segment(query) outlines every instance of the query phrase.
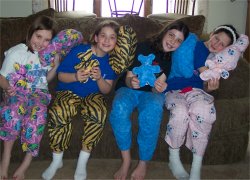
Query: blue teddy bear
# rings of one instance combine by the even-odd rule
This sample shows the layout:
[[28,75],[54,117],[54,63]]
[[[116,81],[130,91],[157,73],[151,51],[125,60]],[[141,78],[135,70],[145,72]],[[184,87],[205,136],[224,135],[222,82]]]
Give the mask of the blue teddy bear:
[[133,71],[132,69],[133,74],[138,75],[138,78],[140,82],[140,87],[142,87],[146,85],[151,85],[149,86],[154,87],[154,83],[156,79],[154,72],[155,73],[159,73],[160,71],[160,66],[156,65],[152,65],[153,60],[155,59],[155,55],[153,54],[149,54],[148,56],[144,56],[140,54],[138,57],[138,60],[141,62],[141,66],[133,68]]

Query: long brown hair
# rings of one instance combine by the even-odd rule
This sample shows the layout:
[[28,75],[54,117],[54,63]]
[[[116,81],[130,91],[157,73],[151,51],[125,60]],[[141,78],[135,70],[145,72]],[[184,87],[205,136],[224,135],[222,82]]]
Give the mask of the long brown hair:
[[187,38],[189,33],[189,29],[186,24],[185,24],[181,21],[176,21],[168,25],[159,33],[150,38],[150,40],[152,44],[152,48],[157,52],[163,52],[162,40],[167,32],[170,30],[175,29],[183,33],[184,37],[184,41]]

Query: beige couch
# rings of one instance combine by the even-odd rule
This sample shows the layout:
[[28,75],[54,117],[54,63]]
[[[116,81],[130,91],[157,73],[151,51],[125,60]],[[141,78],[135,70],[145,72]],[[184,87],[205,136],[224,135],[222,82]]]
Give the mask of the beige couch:
[[[245,156],[248,143],[249,121],[249,65],[244,59],[240,59],[237,69],[232,72],[229,80],[222,80],[220,89],[212,93],[215,97],[215,103],[217,111],[217,120],[214,125],[212,130],[211,137],[204,159],[204,164],[217,164],[232,163],[242,160]],[[77,16],[68,16],[56,13],[51,9],[47,9],[29,17],[19,18],[0,18],[1,29],[0,40],[1,38],[0,55],[0,68],[4,59],[4,51],[25,39],[27,28],[37,15],[44,14],[55,18],[59,25],[60,29],[73,28],[82,32],[86,39],[93,30],[96,24],[106,18],[81,17]],[[139,41],[143,41],[147,37],[160,31],[163,27],[169,23],[168,21],[158,21],[142,17],[127,15],[128,16],[117,18],[111,18],[117,21],[122,25],[126,24],[132,26],[136,32]],[[102,139],[93,152],[92,158],[120,158],[120,153],[117,147],[109,122],[107,121]],[[165,109],[161,129],[160,136],[158,142],[157,148],[154,155],[153,160],[164,161],[168,161],[168,147],[164,140],[166,126],[168,119],[168,113]],[[74,124],[74,131],[71,142],[71,146],[69,150],[65,152],[65,158],[77,158],[81,146],[80,137],[81,139],[82,122],[76,117]],[[192,16],[179,19],[183,21],[189,26],[190,30],[200,36],[202,33],[205,17],[203,16]],[[48,135],[46,130],[41,143],[40,155],[37,159],[51,159],[51,152],[49,148]],[[137,118],[137,112],[132,113],[134,138],[132,150],[131,148],[134,159],[138,158],[137,150],[136,135],[138,128],[136,120]],[[12,156],[13,160],[20,160],[23,156],[20,147],[20,141],[17,141]],[[182,148],[181,155],[185,163],[191,163],[191,154],[186,148]],[[110,110],[114,91],[107,96],[108,106]],[[50,84],[50,92],[54,95],[54,88],[56,84],[56,80]],[[1,140],[1,149],[3,144]]]

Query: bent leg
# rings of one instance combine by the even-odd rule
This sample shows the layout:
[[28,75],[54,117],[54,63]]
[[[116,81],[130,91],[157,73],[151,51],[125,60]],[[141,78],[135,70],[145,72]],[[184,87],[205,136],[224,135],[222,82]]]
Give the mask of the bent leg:
[[0,174],[1,179],[8,178],[8,172],[10,161],[12,149],[15,141],[13,140],[9,140],[11,141],[4,141],[4,147],[2,156],[2,160],[0,166],[1,174]]
[[190,105],[190,109],[189,110],[191,119],[189,125],[189,129],[188,129],[186,145],[193,153],[193,160],[191,169],[190,178],[195,179],[200,179],[203,155],[204,155],[208,142],[210,133],[211,131],[213,122],[216,120],[216,113],[213,101],[213,97],[210,95],[201,90],[194,90],[190,93],[189,97],[191,98],[187,98]]
[[0,107],[0,113],[2,121],[0,125],[0,139],[3,140],[3,145],[2,160],[0,166],[0,174],[1,178],[8,178],[8,172],[11,156],[13,146],[16,139],[20,136],[20,132],[22,128],[23,115],[26,113],[26,100],[25,95],[23,95],[17,92],[17,96],[5,97],[5,103],[7,103]]
[[61,91],[57,93],[56,97],[51,107],[48,111],[50,117],[48,123],[48,129],[50,141],[50,146],[53,151],[52,161],[48,168],[44,171],[42,175],[43,179],[49,180],[53,178],[53,177],[56,173],[57,170],[63,166],[62,157],[63,159],[63,152],[67,149],[68,149],[72,133],[72,119],[77,113],[77,108],[81,101],[81,98],[69,91]]
[[130,117],[133,111],[137,104],[138,94],[136,91],[128,88],[120,88],[116,93],[112,105],[112,109],[111,111],[109,120],[118,146],[121,151],[122,159],[122,165],[114,175],[114,179],[119,180],[125,180],[127,176],[131,162],[130,147],[131,147],[132,135],[131,121]]
[[80,152],[77,164],[77,167],[74,175],[75,179],[75,180],[86,179],[87,175],[87,163],[91,152],[96,146],[100,140],[103,134],[104,127],[106,122],[107,112],[106,102],[104,97],[103,95],[99,93],[94,93],[96,94],[91,94],[83,99],[80,105],[81,106],[81,110],[80,110],[84,123],[83,131],[84,133],[82,137],[82,149]]
[[138,135],[137,139],[139,146],[139,152],[140,160],[147,161],[151,160],[158,141],[158,137],[160,129],[160,125],[161,123],[163,110],[164,100],[164,95],[159,93],[159,94],[148,92],[144,92],[140,95],[139,99],[138,112],[139,113],[138,120],[139,124]]
[[194,98],[187,99],[190,105],[189,112],[191,120],[190,121],[187,136],[186,146],[194,153],[200,156],[203,156],[205,152],[209,138],[210,133],[212,128],[212,125],[216,119],[216,112],[214,104],[212,101],[213,97],[210,95],[201,90],[196,90],[198,91],[194,91],[188,96],[192,97],[196,97]]
[[188,107],[184,94],[179,93],[178,89],[177,91],[172,91],[167,93],[166,98],[166,106],[169,111],[170,109],[170,114],[169,121],[167,125],[167,129],[166,133],[165,140],[171,148],[180,148],[183,144],[185,140],[186,134],[188,128],[188,124],[190,120],[189,116]]
[[159,93],[159,94],[148,92],[142,92],[139,97],[138,113],[139,113],[138,119],[139,125],[138,134],[137,139],[139,147],[139,154],[140,160],[136,167],[132,173],[131,178],[134,179],[144,179],[146,175],[147,167],[147,161],[151,160],[155,150],[158,140],[158,139],[162,117],[164,101],[164,95]]
[[48,111],[49,115],[48,126],[48,130],[50,142],[50,146],[54,153],[55,152],[60,152],[64,151],[68,149],[72,133],[72,119],[77,113],[77,108],[81,101],[79,97],[71,92],[69,91],[59,91],[61,92],[57,92],[56,97],[52,105],[49,109]]
[[177,91],[172,91],[167,93],[166,98],[166,106],[169,111],[170,109],[170,117],[169,122],[167,126],[167,129],[165,139],[169,146],[169,167],[172,172],[172,174],[178,179],[187,178],[190,176],[189,175],[184,168],[180,158],[180,153],[179,153],[181,145],[184,143],[187,130],[189,121],[190,120],[188,112],[188,108],[186,100],[184,94],[179,93],[178,89]]
[[107,114],[107,110],[106,103],[105,99],[103,95],[99,93],[95,93],[97,94],[92,94],[84,98],[84,99],[80,106],[81,106],[81,114],[83,118],[84,124],[83,131],[84,133],[82,137],[82,150],[84,151],[91,152],[96,146],[100,140],[103,134],[104,127],[106,122]]
[[131,121],[130,117],[133,111],[137,104],[137,96],[138,96],[136,91],[128,88],[120,88],[116,93],[115,97],[112,104],[112,109],[110,113],[110,118],[109,118],[112,129],[118,146],[121,151],[129,150],[131,146],[132,131],[131,126]]

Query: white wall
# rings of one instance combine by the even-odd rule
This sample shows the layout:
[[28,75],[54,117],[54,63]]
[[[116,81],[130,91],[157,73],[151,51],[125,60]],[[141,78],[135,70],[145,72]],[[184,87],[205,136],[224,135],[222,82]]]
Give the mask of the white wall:
[[[208,10],[206,18],[206,25],[204,31],[206,32],[210,32],[217,26],[223,24],[231,24],[235,26],[239,33],[245,33],[246,24],[247,10],[247,0],[196,0],[199,1],[207,1],[208,6]],[[0,13],[0,17],[16,17],[14,16],[24,17],[29,15],[32,14],[32,0],[5,0],[0,0],[0,5],[1,9]],[[34,0],[33,1],[39,2],[39,0]],[[46,0],[40,0],[41,1],[48,1]]]
[[32,0],[0,0],[0,17],[24,17],[29,15],[32,14]]
[[207,28],[207,32],[211,32],[213,29],[219,25],[224,24],[232,24],[237,29],[239,33],[245,33],[246,26],[247,10],[248,3],[247,0],[209,0],[208,3],[208,7]]

